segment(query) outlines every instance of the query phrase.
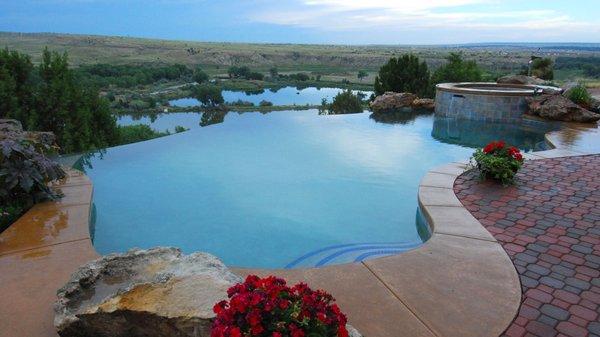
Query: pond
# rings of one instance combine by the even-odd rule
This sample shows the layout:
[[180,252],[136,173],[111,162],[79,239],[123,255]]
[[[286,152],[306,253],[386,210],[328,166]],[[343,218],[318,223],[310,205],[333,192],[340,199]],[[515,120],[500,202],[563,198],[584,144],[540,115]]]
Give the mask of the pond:
[[[262,100],[268,101],[276,105],[320,105],[323,97],[330,101],[340,92],[344,90],[339,88],[323,88],[309,87],[302,89],[289,86],[278,89],[267,89],[256,93],[240,91],[232,91],[226,90],[222,91],[225,102],[235,102],[239,100],[250,102],[258,106]],[[200,105],[199,101],[194,98],[180,98],[182,99],[171,100],[169,105],[180,107],[188,107]],[[367,99],[373,92],[371,91],[358,91],[354,90],[355,95],[360,92],[364,94]]]
[[93,242],[99,253],[123,252],[133,247],[176,246],[187,252],[204,251],[217,255],[228,265],[247,267],[278,268],[312,267],[349,262],[398,253],[420,246],[428,237],[427,227],[423,225],[417,210],[417,187],[422,176],[431,168],[449,162],[468,158],[475,147],[508,134],[512,143],[526,149],[544,149],[544,134],[551,127],[545,123],[513,124],[501,128],[474,122],[466,126],[437,118],[430,114],[412,113],[383,118],[366,113],[347,115],[319,115],[316,110],[263,113],[233,113],[201,116],[195,113],[158,116],[154,121],[145,120],[149,125],[173,128],[171,124],[192,126],[190,131],[144,142],[111,148],[101,155],[91,157],[87,173],[94,183],[95,225]]

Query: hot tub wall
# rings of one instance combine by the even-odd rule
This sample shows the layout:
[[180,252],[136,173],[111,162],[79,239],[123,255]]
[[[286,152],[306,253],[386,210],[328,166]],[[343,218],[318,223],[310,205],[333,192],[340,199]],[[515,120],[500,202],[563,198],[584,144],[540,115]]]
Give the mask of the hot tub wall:
[[435,106],[435,116],[485,121],[508,122],[512,122],[520,119],[527,109],[526,96],[504,95],[496,93],[492,94],[472,93],[461,92],[460,90],[452,91],[440,90],[439,87],[436,91]]

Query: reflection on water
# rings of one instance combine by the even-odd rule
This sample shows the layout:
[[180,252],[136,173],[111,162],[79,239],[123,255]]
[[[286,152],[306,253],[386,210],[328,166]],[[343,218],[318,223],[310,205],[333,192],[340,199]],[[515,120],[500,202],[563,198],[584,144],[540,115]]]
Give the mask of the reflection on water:
[[[254,91],[236,91],[224,90],[222,93],[225,102],[235,102],[239,100],[252,103],[255,105],[259,105],[261,101],[267,101],[277,105],[320,105],[323,99],[330,101],[339,93],[345,89],[337,88],[322,88],[312,87],[300,88],[288,86],[288,87],[273,89],[262,89]],[[180,107],[191,107],[201,105],[197,99],[188,97],[179,99],[171,100],[169,105]],[[371,91],[362,91],[354,90],[353,93],[357,94],[361,94],[368,98],[373,92]]]
[[518,147],[524,151],[538,151],[548,149],[544,136],[545,133],[559,129],[560,123],[543,122],[523,119],[520,123],[497,123],[469,120],[435,117],[433,124],[432,137],[442,142],[449,144],[454,144],[474,148],[481,147],[490,142],[496,140],[503,140],[507,143]]
[[199,125],[203,127],[210,125],[221,123],[225,120],[224,119],[228,112],[227,111],[219,110],[210,110],[204,112],[201,117]]
[[419,109],[406,108],[404,109],[400,109],[392,112],[378,113],[372,113],[369,117],[379,123],[394,124],[406,124],[413,121],[419,116],[428,115],[432,115],[434,112],[430,111]]

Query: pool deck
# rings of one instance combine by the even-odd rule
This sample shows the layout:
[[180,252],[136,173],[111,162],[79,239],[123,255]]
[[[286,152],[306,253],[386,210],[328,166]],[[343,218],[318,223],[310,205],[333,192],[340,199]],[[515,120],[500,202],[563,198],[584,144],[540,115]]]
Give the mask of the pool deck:
[[528,161],[517,175],[518,184],[505,188],[499,188],[492,182],[480,182],[475,171],[470,171],[460,176],[455,182],[454,189],[460,201],[488,230],[504,247],[514,264],[520,277],[523,295],[523,302],[518,315],[504,335],[514,337],[523,336],[527,333],[540,337],[566,336],[573,337],[600,336],[599,308],[600,304],[600,180],[597,175],[600,170],[600,154],[562,158]]
[[[425,175],[419,189],[419,203],[433,230],[432,238],[419,248],[397,255],[355,263],[315,269],[269,270],[232,269],[241,274],[275,274],[286,278],[290,282],[305,281],[313,287],[326,289],[335,296],[352,324],[368,337],[431,336],[498,336],[505,332],[510,336],[521,336],[526,334],[516,326],[545,337],[544,330],[533,330],[539,327],[538,318],[525,309],[527,323],[523,319],[522,299],[531,305],[530,294],[522,296],[519,264],[513,265],[516,244],[501,237],[475,213],[469,211],[470,204],[463,205],[455,193],[455,188],[464,182],[465,163],[452,163],[434,169]],[[71,170],[68,178],[57,185],[66,196],[59,201],[38,204],[0,235],[0,297],[5,305],[0,306],[0,336],[55,336],[52,307],[56,290],[64,284],[77,266],[97,257],[89,236],[89,218],[92,196],[92,184],[86,176]],[[548,134],[547,138],[557,149],[527,155],[528,160],[540,160],[525,164],[544,166],[545,159],[575,156],[600,152],[594,145],[600,137],[596,129],[574,127],[557,133]],[[593,271],[583,262],[585,269],[574,267],[576,273],[590,278],[590,289],[582,290],[577,304],[564,320],[556,321],[562,331],[576,331],[584,319],[595,321],[588,310],[599,294]],[[583,244],[567,247],[571,253],[574,249],[585,257],[597,256],[598,242],[589,254],[577,247],[590,248]],[[554,307],[545,316],[565,314]],[[537,241],[547,238],[541,234],[532,238]],[[541,262],[530,263],[549,268]],[[593,228],[598,231],[597,218]],[[579,255],[564,252],[564,256]],[[592,322],[586,326],[593,330]]]

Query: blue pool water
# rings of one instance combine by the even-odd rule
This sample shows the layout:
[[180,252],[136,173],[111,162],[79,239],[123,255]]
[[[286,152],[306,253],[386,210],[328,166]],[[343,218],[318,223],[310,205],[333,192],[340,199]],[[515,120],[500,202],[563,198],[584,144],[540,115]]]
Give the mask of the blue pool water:
[[[257,106],[261,101],[265,100],[277,105],[316,105],[321,104],[322,99],[325,98],[331,102],[333,98],[340,92],[344,90],[339,88],[324,88],[308,87],[303,89],[299,89],[295,87],[288,86],[280,89],[266,89],[259,93],[255,93],[240,91],[234,91],[224,90],[222,93],[225,102],[235,102],[239,100],[250,102]],[[194,98],[183,98],[169,101],[171,106],[188,107],[200,105],[199,101]],[[373,93],[370,91],[361,91],[367,98]],[[360,91],[353,91],[355,94]]]
[[509,134],[512,143],[528,148],[543,147],[543,135],[549,128],[543,124],[486,127],[486,136],[479,132],[485,125],[436,119],[432,115],[410,114],[394,118],[371,118],[370,113],[346,115],[318,115],[317,110],[232,114],[205,118],[216,123],[200,127],[200,114],[162,114],[153,121],[143,119],[139,122],[171,128],[175,125],[189,125],[190,131],[145,142],[107,149],[104,154],[92,157],[86,171],[93,181],[96,212],[94,244],[99,253],[121,252],[133,247],[176,246],[187,252],[204,251],[217,255],[228,265],[273,268],[319,266],[354,261],[396,253],[419,246],[428,237],[417,213],[417,186],[424,173],[437,165],[468,158],[473,151],[471,147]]

